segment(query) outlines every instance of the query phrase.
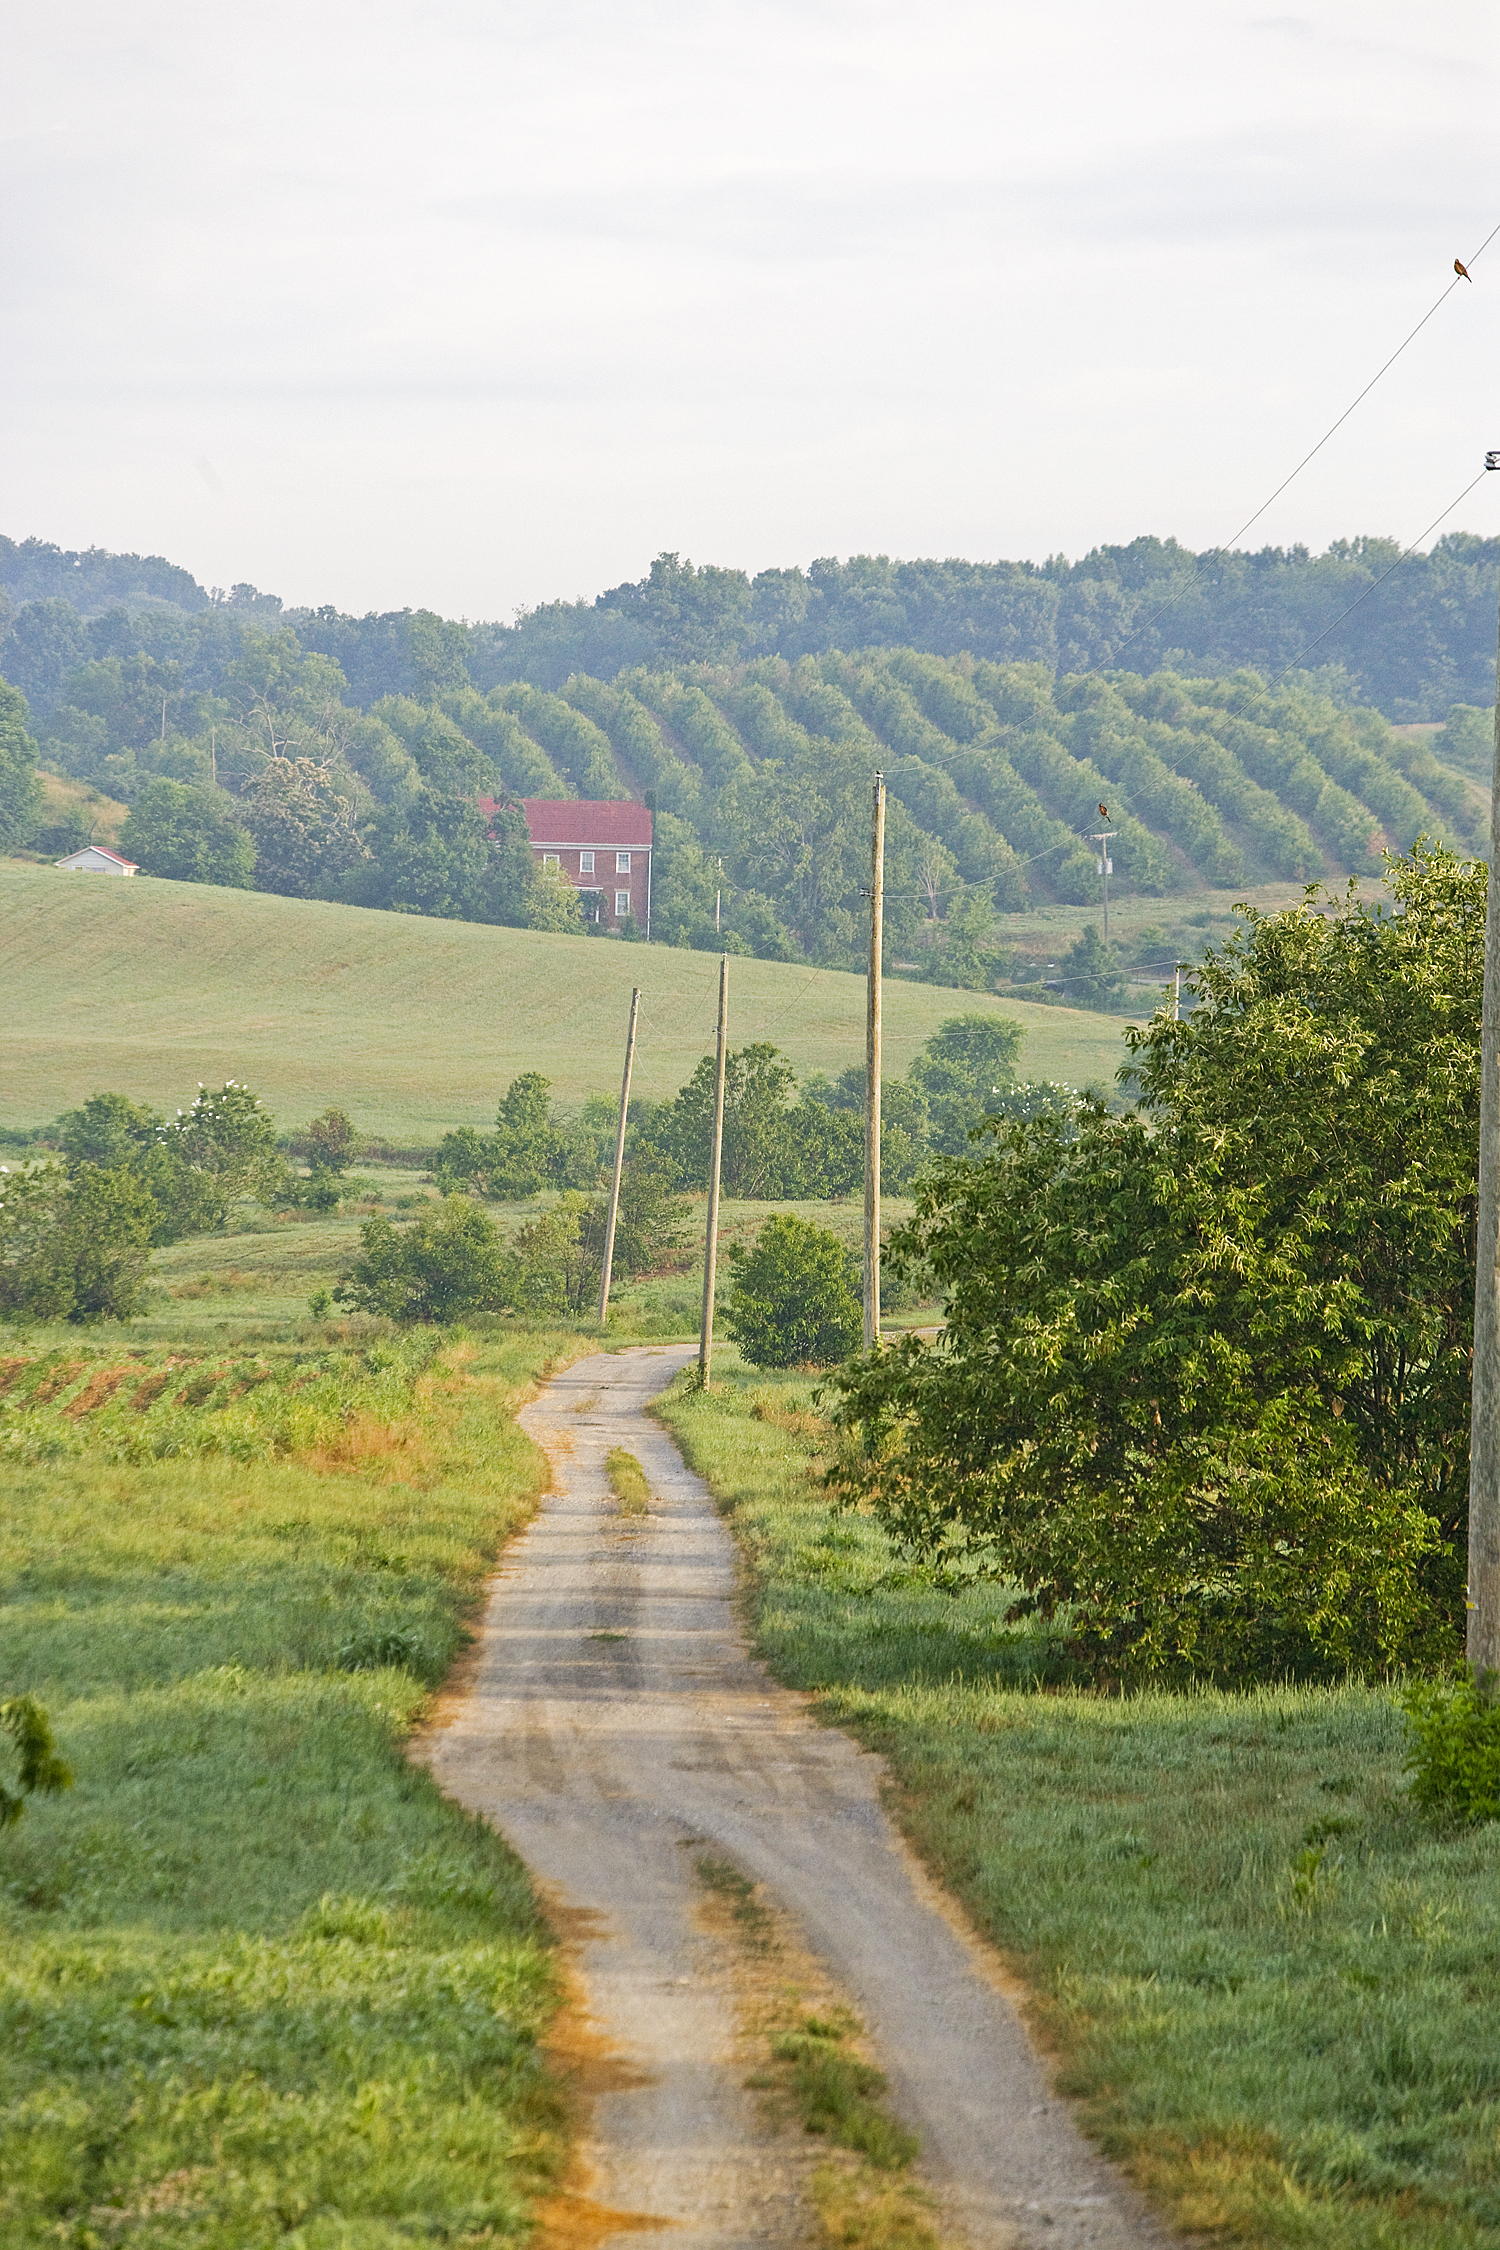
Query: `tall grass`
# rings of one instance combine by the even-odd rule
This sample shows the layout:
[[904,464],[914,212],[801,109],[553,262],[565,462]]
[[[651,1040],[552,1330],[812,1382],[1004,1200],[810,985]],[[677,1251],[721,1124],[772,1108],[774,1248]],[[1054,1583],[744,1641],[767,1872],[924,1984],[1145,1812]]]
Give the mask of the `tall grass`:
[[1420,1822],[1403,1787],[1401,1719],[1392,1695],[1354,1683],[1335,1689],[1104,1698],[1069,1689],[1044,1639],[1007,1622],[1002,1588],[944,1596],[904,1569],[868,1520],[830,1512],[815,1482],[817,1449],[827,1439],[807,1379],[740,1371],[725,1351],[713,1394],[671,1393],[663,1413],[719,1496],[753,1563],[753,1619],[761,1649],[785,1679],[821,1691],[821,1709],[888,1756],[907,1832],[1027,1980],[1037,2025],[1092,2130],[1186,2227],[1218,2239],[1336,2250],[1500,2242],[1500,1826],[1445,1834]]
[[542,1464],[510,1416],[549,1347],[546,1338],[392,1345],[376,1337],[364,1348],[279,1347],[229,1366],[188,1349],[129,1358],[87,1345],[37,1359],[13,1353],[0,1429],[0,1694],[37,1693],[78,1779],[70,1796],[39,1803],[0,1842],[0,2239],[8,2245],[354,2246],[517,2237],[558,2159],[560,2124],[536,2043],[554,2002],[554,1973],[524,1872],[494,1835],[447,1804],[401,1754],[404,1736],[462,1641],[497,1545],[533,1506]]

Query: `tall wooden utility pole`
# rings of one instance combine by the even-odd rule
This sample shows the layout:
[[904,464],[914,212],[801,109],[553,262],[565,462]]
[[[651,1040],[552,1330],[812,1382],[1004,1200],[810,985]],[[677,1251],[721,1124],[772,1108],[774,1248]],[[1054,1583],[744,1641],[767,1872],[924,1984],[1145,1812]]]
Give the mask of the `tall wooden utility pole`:
[[882,1045],[881,990],[883,939],[883,870],[886,791],[882,773],[876,772],[873,791],[870,906],[870,947],[867,993],[867,1065],[864,1236],[864,1348],[870,1350],[880,1339],[880,1204]]
[[612,1273],[612,1262],[620,1197],[631,1078],[641,988],[633,988],[631,1001],[621,1091],[615,1152],[602,1265],[599,1317],[601,1326],[606,1324]]
[[1491,834],[1483,980],[1476,1284],[1472,1371],[1466,1655],[1478,1673],[1500,1672],[1500,706],[1497,702],[1492,785]]
[[728,973],[728,954],[721,955],[716,1060],[715,1106],[705,1253],[699,1368],[700,1385],[707,1390],[711,1377],[713,1319],[716,1278],[716,1258],[725,1093]]

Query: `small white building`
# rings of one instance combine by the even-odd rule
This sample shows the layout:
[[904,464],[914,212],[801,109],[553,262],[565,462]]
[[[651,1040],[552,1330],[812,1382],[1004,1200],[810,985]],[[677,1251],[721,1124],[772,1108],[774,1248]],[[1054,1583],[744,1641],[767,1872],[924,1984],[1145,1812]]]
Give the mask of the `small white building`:
[[107,847],[92,843],[54,863],[59,868],[70,871],[95,872],[121,876],[134,876],[138,871],[137,865]]

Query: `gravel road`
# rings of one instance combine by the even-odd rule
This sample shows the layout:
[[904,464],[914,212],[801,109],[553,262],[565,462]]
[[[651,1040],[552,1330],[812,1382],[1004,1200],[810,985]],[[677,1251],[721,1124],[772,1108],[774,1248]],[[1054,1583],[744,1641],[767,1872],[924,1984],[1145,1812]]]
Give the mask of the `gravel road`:
[[[596,1355],[571,1366],[520,1417],[553,1462],[554,1492],[502,1562],[467,1689],[425,1753],[441,1786],[500,1830],[526,1862],[572,1938],[591,2029],[619,2061],[590,2107],[587,2148],[597,2201],[623,2218],[589,2230],[597,2243],[669,2227],[674,2250],[730,2250],[806,2240],[801,2168],[784,2162],[736,2063],[732,1994],[695,1917],[694,1845],[714,1847],[767,1889],[862,2016],[901,2117],[921,2135],[924,2171],[950,2227],[976,2250],[1047,2245],[1057,2250],[1146,2250],[1167,2240],[1131,2190],[1083,2139],[1050,2086],[992,1961],[946,1908],[896,1834],[880,1803],[881,1762],[814,1718],[750,1657],[734,1611],[735,1550],[706,1490],[644,1408],[692,1353],[679,1346]],[[614,1445],[637,1455],[657,1496],[646,1518],[623,1517],[608,1487],[603,1461]]]

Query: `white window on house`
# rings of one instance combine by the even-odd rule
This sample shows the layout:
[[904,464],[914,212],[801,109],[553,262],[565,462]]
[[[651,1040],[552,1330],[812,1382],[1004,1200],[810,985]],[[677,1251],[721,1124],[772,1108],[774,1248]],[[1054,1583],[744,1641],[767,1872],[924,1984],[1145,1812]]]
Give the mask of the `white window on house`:
[[615,894],[615,913],[617,917],[624,917],[630,913],[631,905],[630,891],[626,890],[617,890]]
[[631,855],[629,851],[617,851],[616,858],[616,873],[627,873],[631,871]]
[[591,874],[595,871],[595,856],[593,850],[580,850],[580,873]]
[[542,858],[543,868],[560,869],[560,854],[544,852]]

